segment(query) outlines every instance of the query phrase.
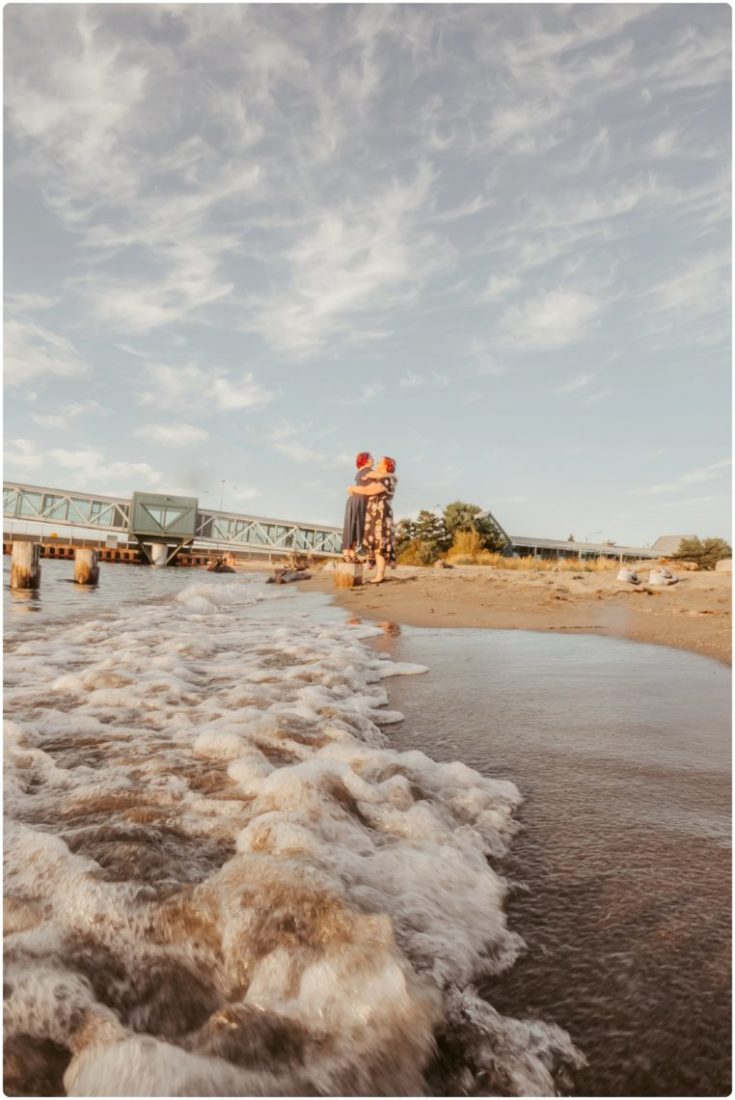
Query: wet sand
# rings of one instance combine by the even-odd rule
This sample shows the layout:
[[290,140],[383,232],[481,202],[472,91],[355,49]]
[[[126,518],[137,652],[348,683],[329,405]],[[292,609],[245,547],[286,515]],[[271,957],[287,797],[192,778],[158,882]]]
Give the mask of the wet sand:
[[566,571],[500,570],[487,567],[459,566],[446,570],[399,566],[382,585],[367,585],[351,590],[335,589],[331,572],[320,572],[302,586],[304,591],[320,591],[331,594],[339,606],[374,620],[392,620],[404,625],[424,627],[464,627],[590,634],[618,637],[690,651],[731,663],[731,574],[711,572],[676,572],[678,583],[660,590],[643,585],[636,588],[616,579],[616,571],[571,573]]

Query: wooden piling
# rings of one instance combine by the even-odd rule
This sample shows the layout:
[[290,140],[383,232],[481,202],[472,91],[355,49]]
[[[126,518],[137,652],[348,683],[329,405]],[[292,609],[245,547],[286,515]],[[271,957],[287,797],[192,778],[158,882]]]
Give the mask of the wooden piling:
[[40,556],[40,544],[25,541],[23,542],[13,542],[12,549],[10,586],[14,589],[39,589],[41,579]]
[[96,549],[78,548],[75,550],[74,563],[74,581],[78,584],[91,586],[98,584],[99,574],[98,555]]
[[336,587],[341,588],[352,588],[363,585],[363,567],[361,563],[340,562],[337,566],[334,575],[334,582]]

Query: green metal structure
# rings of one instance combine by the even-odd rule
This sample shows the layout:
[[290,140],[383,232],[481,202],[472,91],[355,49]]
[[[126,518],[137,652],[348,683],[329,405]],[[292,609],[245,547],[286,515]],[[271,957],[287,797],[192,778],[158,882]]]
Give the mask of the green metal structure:
[[154,544],[166,545],[165,565],[169,563],[184,546],[191,546],[196,535],[198,504],[197,498],[140,492],[134,492],[131,501],[128,535],[131,540],[136,540],[149,562],[154,558],[149,547]]

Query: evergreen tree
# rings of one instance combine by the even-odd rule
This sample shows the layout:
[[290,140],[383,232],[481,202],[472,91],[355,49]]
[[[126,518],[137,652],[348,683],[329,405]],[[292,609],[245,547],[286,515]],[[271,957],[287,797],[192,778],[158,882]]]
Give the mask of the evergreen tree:
[[397,523],[395,533],[396,553],[398,557],[405,552],[408,547],[416,538],[416,525],[415,521],[408,519],[402,519]]
[[415,527],[415,537],[432,548],[437,557],[442,553],[446,552],[451,544],[452,539],[445,522],[444,518],[431,511],[422,510],[419,514]]

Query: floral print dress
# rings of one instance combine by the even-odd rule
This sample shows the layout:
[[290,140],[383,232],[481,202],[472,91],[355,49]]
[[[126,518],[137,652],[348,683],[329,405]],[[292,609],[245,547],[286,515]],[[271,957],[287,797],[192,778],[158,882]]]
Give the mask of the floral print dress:
[[384,557],[388,564],[395,564],[394,523],[391,503],[394,495],[397,482],[397,477],[388,475],[376,481],[383,486],[385,491],[368,497],[363,538],[363,547],[370,553],[371,559],[377,553]]

